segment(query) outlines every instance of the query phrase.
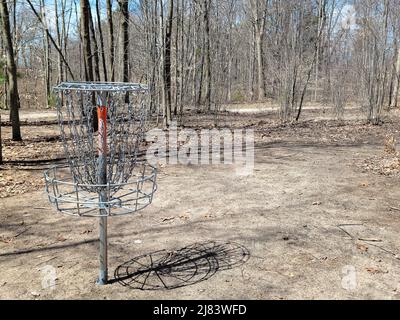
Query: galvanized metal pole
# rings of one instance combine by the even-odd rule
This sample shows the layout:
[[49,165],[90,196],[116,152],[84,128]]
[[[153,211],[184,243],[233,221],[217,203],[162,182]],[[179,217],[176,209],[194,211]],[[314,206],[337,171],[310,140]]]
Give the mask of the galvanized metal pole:
[[107,183],[107,128],[106,124],[107,118],[107,110],[106,106],[99,104],[97,108],[98,120],[99,150],[98,153],[98,183],[104,186],[99,194],[100,202],[99,240],[99,260],[100,264],[99,271],[99,276],[97,284],[102,285],[107,284],[108,278],[108,270],[107,266],[108,262],[107,251],[107,212],[106,203],[108,202],[107,195],[107,191],[105,186]]
[[[100,246],[99,261],[100,261],[99,276],[97,283],[97,284],[102,285],[108,284],[107,283],[108,279],[107,256],[107,217],[100,217],[100,221],[99,226],[100,230],[99,235],[100,242]],[[99,210],[103,210],[105,209],[101,209]]]

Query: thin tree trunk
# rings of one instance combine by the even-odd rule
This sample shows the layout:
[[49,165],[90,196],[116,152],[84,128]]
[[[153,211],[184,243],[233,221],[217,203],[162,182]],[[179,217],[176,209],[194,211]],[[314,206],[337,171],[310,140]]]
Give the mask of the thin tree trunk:
[[120,54],[122,58],[122,73],[121,82],[128,82],[129,80],[129,38],[128,27],[129,17],[128,4],[128,0],[120,0],[118,1],[120,8],[121,17],[121,21],[120,50],[122,51]]
[[264,99],[265,95],[264,72],[263,70],[264,66],[263,60],[262,41],[262,36],[258,30],[258,28],[256,28],[256,50],[257,60],[258,80],[258,99],[260,100]]
[[108,77],[106,64],[107,64],[105,56],[104,43],[103,33],[101,23],[100,9],[100,5],[99,0],[96,0],[96,5],[97,25],[99,34],[100,46],[100,52],[102,60],[103,73],[104,81],[108,82]]
[[164,119],[166,126],[169,126],[171,119],[171,106],[172,102],[171,85],[172,81],[171,80],[171,46],[173,14],[174,6],[174,0],[169,0],[169,14],[168,14],[166,30],[165,35],[165,39],[164,44],[165,44],[164,75],[164,83],[166,99],[165,112],[165,119]]
[[81,31],[83,43],[83,47],[85,67],[85,81],[94,81],[93,66],[93,56],[91,50],[91,46],[89,20],[89,4],[88,0],[80,0],[81,18]]
[[6,52],[8,83],[9,84],[7,94],[8,102],[10,109],[10,119],[12,123],[12,141],[21,141],[22,139],[20,128],[19,109],[20,102],[19,101],[19,97],[17,79],[17,71],[14,54],[11,31],[10,27],[8,7],[7,6],[7,0],[0,0],[0,11],[2,27],[3,42],[5,46]]
[[[315,80],[314,97],[314,101],[317,101],[318,95],[319,74],[320,54],[321,43],[321,39],[320,39],[317,44],[317,50],[315,68]],[[325,4],[325,0],[319,0],[318,3],[318,34],[320,34],[322,27],[323,29],[324,18]]]
[[[65,18],[66,12],[66,0],[62,0],[61,3],[61,29],[62,47],[59,48],[62,50],[62,53],[66,58],[67,54],[68,31]],[[66,68],[63,68],[63,79],[67,81],[67,75]],[[72,8],[70,11],[70,17],[72,13]],[[59,56],[62,61],[62,58],[60,54]]]
[[263,44],[266,15],[265,10],[266,12],[267,1],[263,4],[256,0],[250,0],[250,4],[253,17],[254,24],[255,40],[255,46],[257,63],[258,79],[258,99],[261,100],[265,98],[265,82],[264,69]]
[[175,37],[175,72],[174,97],[174,105],[173,112],[174,116],[177,116],[178,110],[178,93],[179,95],[178,86],[178,79],[179,79],[178,75],[179,71],[179,53],[180,49],[179,36],[179,32],[180,32],[179,28],[181,16],[180,15],[180,7],[179,0],[177,0],[176,9],[176,16],[177,22],[176,20]]
[[44,64],[45,74],[44,78],[46,97],[46,106],[49,107],[49,104],[51,92],[51,78],[50,80],[51,72],[51,64],[50,57],[51,49],[50,45],[49,38],[45,30],[47,29],[46,11],[45,6],[44,0],[40,0],[41,18],[44,25],[43,34],[43,38],[44,60]]
[[[90,8],[88,0],[81,0],[80,4],[81,14],[81,31],[83,43],[83,53],[85,65],[85,80],[91,82],[94,80],[93,65],[93,58],[91,50],[90,31],[90,14],[89,12]],[[92,122],[93,130],[96,131],[98,130],[97,112],[95,108],[93,108],[92,113]],[[92,103],[95,104],[95,99],[93,94],[92,99]]]
[[89,11],[88,9],[89,15],[89,20],[90,32],[91,42],[93,45],[94,50],[93,54],[94,60],[94,80],[96,81],[100,81],[100,70],[99,51],[97,41],[95,34],[95,30],[94,26],[93,19],[91,12],[90,3],[89,4]]
[[198,32],[200,23],[198,21],[197,23],[198,16],[197,14],[198,10],[197,3],[195,0],[193,5],[194,7],[194,14],[193,41],[193,68],[192,66],[193,71],[192,78],[192,96],[193,102],[192,102],[195,109],[196,111],[198,106],[197,93],[197,72],[198,50]]
[[[58,8],[58,0],[54,0],[55,18],[56,30],[57,40],[59,48],[62,48],[62,41],[59,23]],[[58,82],[62,82],[63,80],[63,68],[62,53],[60,52],[58,52]]]
[[164,24],[163,1],[159,0],[160,13],[159,14],[159,37],[160,53],[159,76],[159,83],[161,90],[160,94],[161,100],[161,106],[163,114],[163,121],[164,126],[168,126],[169,124],[167,120],[166,105],[166,94],[165,87],[166,89],[165,81],[166,77],[165,72],[165,39]]
[[400,49],[398,49],[397,52],[397,58],[394,83],[393,94],[392,102],[391,106],[392,108],[396,108],[398,105],[398,98],[400,86]]
[[115,77],[114,56],[115,49],[114,38],[114,30],[112,13],[111,0],[106,0],[107,16],[109,31],[109,41],[110,69],[110,78],[111,82],[115,82]]
[[180,69],[179,96],[179,109],[180,121],[182,124],[183,110],[183,98],[184,92],[183,92],[184,70],[185,54],[184,39],[184,22],[185,4],[185,0],[182,0],[181,14],[180,23],[181,30],[180,37],[180,45],[181,49],[180,62]]
[[212,77],[211,70],[211,65],[210,38],[210,20],[209,22],[210,7],[209,0],[204,0],[204,13],[205,35],[205,53],[206,75],[206,82],[205,80],[206,85],[205,89],[206,105],[207,110],[210,111],[211,109],[211,75]]

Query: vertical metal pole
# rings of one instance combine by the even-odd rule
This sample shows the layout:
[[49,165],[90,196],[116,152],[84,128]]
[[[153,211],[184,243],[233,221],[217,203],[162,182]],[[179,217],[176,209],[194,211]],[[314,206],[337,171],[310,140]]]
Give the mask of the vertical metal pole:
[[[96,284],[103,285],[107,284],[108,279],[107,256],[107,211],[105,203],[108,202],[106,186],[99,193],[99,199],[101,204],[99,210],[100,215],[99,228],[99,238],[100,242],[99,251],[99,260],[100,264],[99,273],[99,277]],[[99,147],[98,156],[98,183],[102,185],[107,185],[107,128],[106,124],[107,120],[107,110],[106,106],[100,104],[97,106],[98,122]]]

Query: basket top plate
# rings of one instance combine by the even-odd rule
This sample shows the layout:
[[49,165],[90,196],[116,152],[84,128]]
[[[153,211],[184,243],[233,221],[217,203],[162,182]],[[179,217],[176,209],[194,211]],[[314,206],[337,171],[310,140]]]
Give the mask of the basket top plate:
[[137,83],[109,82],[64,82],[54,87],[54,91],[62,91],[66,90],[79,91],[89,91],[110,92],[146,92],[148,89],[147,85]]

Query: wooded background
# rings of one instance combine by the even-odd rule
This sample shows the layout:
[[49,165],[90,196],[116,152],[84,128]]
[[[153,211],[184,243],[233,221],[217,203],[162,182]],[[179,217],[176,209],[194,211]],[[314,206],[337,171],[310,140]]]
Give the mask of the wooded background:
[[150,88],[151,110],[158,114],[164,126],[168,126],[173,119],[180,121],[185,108],[202,112],[217,112],[221,105],[238,102],[261,101],[278,104],[281,121],[298,121],[305,101],[312,101],[333,107],[338,118],[342,117],[345,106],[350,102],[366,108],[368,121],[379,125],[383,108],[397,108],[400,76],[399,34],[400,30],[400,0],[155,0],[0,0],[2,37],[0,46],[1,54],[2,108],[10,108],[10,120],[13,125],[13,140],[22,139],[19,128],[18,109],[54,107],[54,97],[50,88],[62,81],[126,81],[147,83]]

